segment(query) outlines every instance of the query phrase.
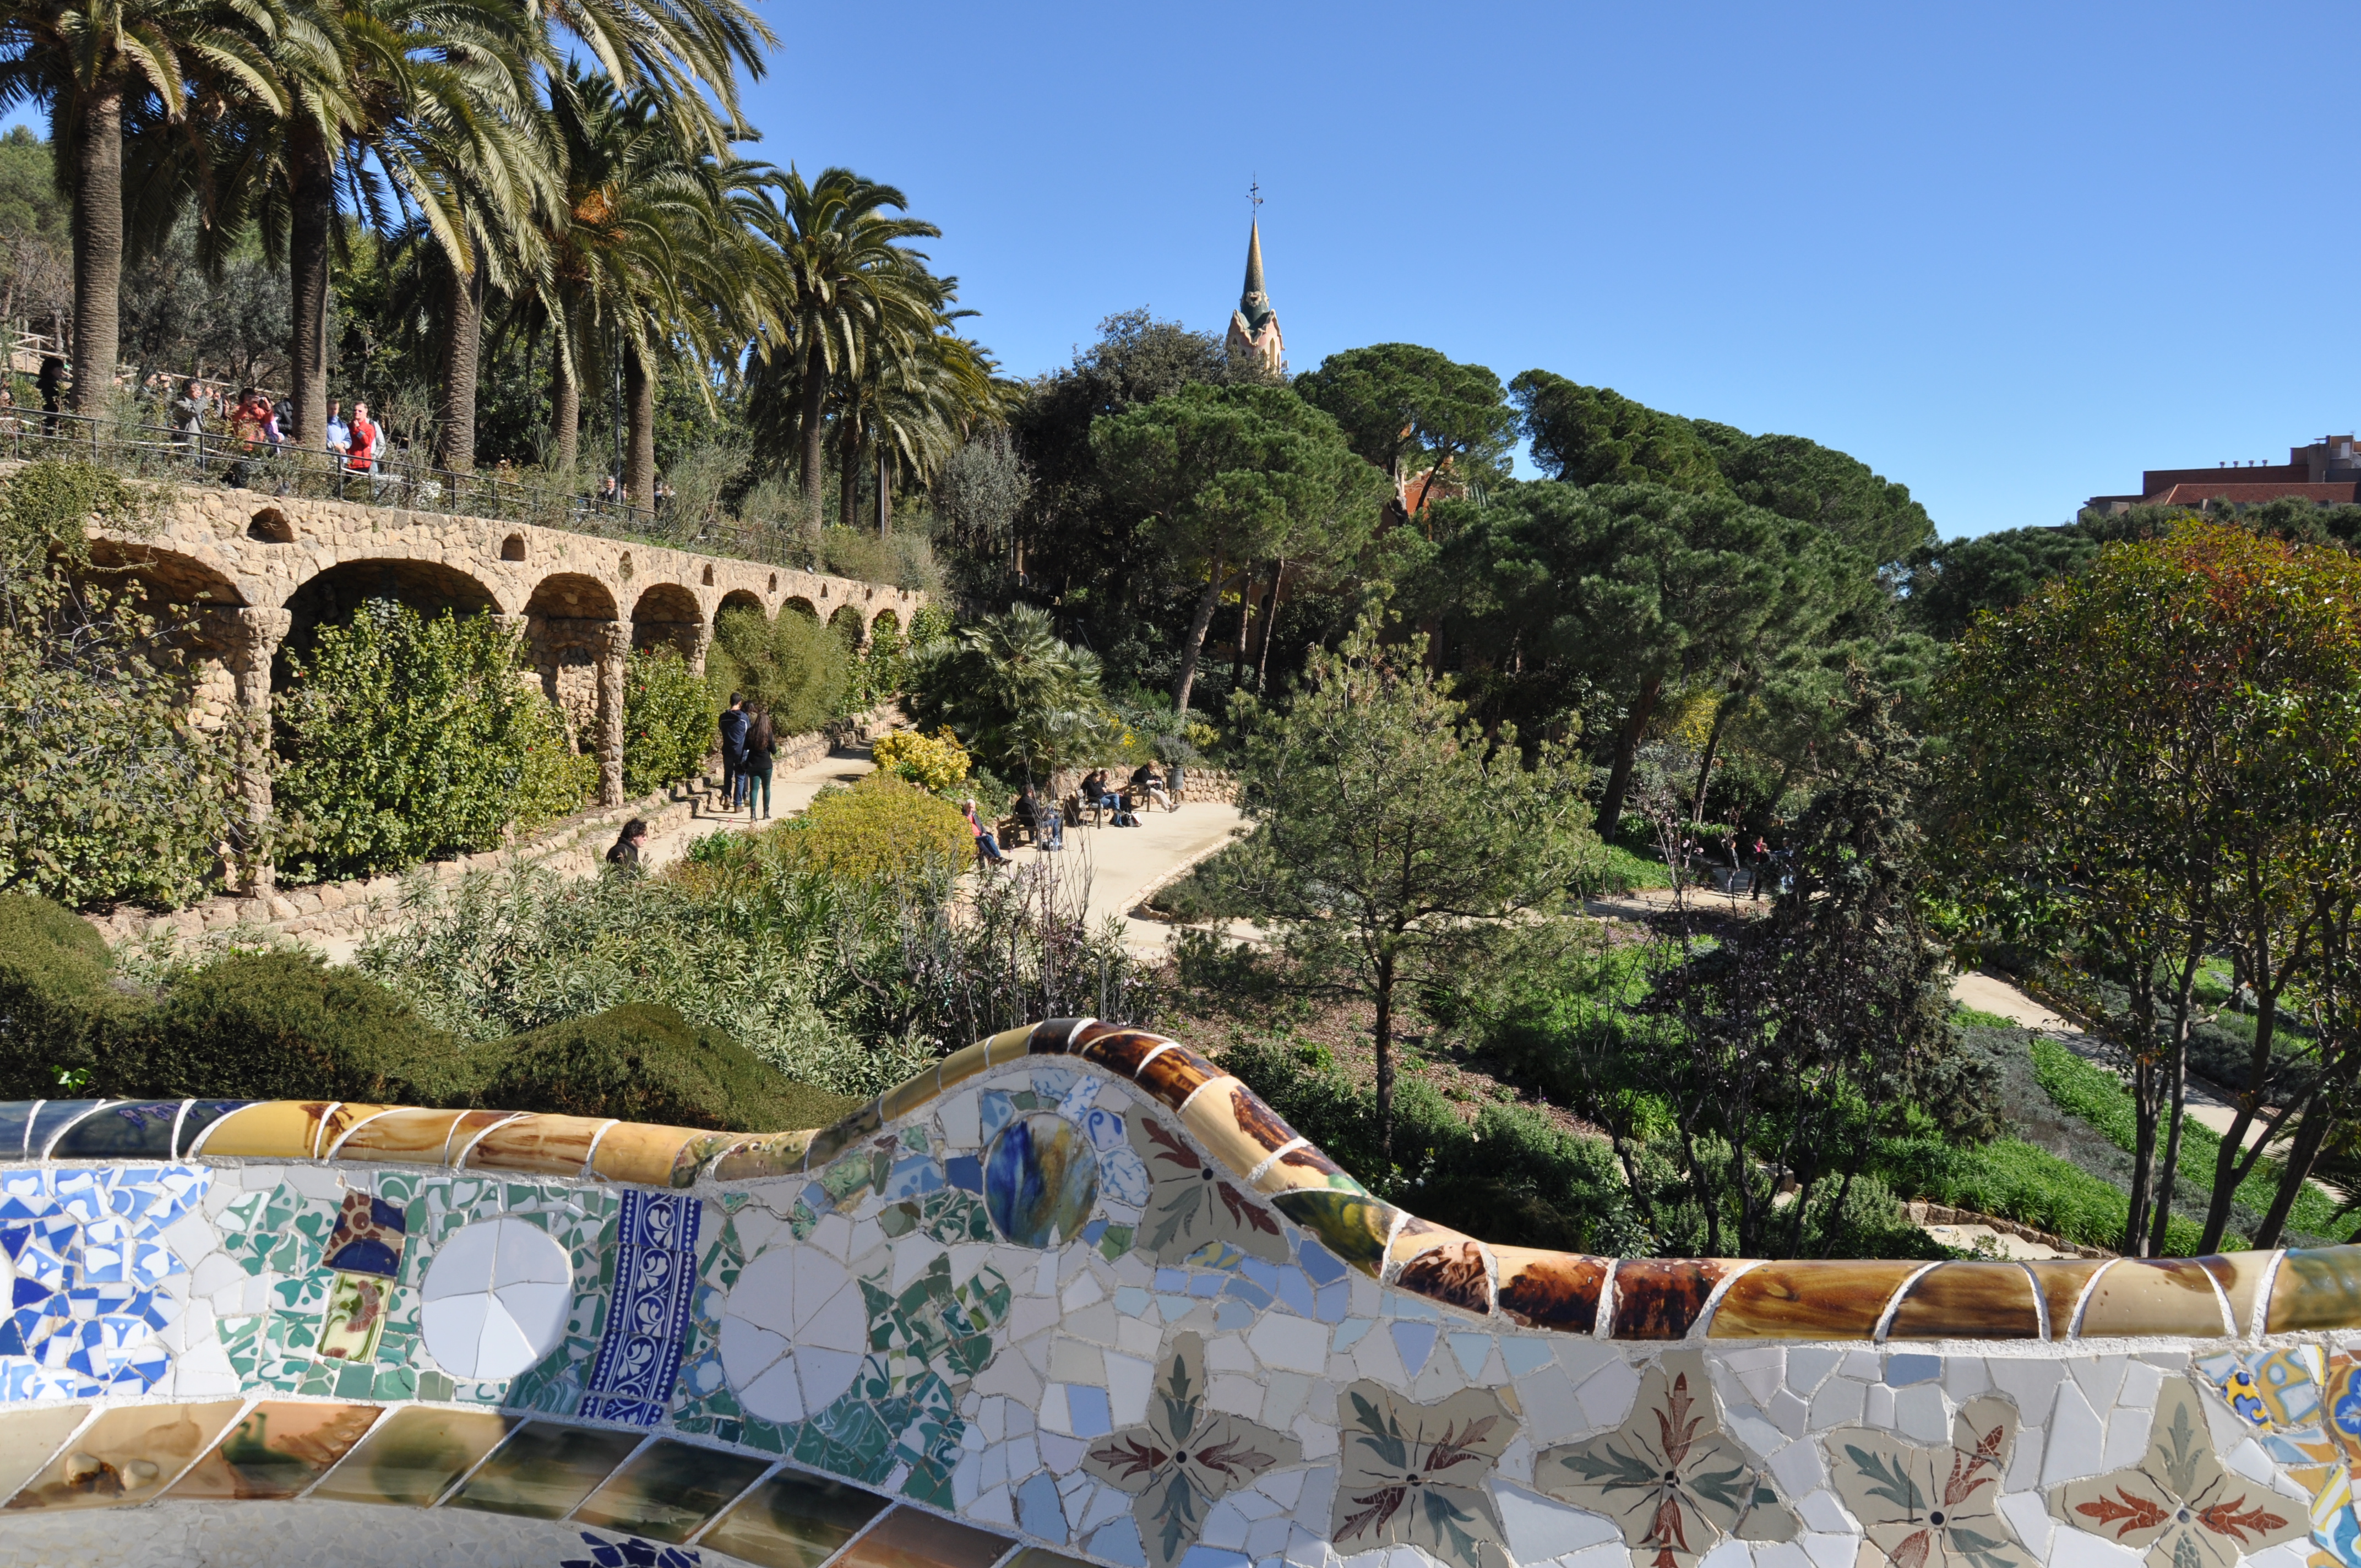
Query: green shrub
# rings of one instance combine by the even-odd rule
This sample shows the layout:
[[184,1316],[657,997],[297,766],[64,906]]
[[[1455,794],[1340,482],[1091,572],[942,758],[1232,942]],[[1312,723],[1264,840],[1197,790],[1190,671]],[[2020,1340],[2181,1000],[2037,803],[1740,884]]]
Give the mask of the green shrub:
[[717,720],[721,707],[704,682],[670,646],[632,652],[627,662],[624,688],[624,779],[627,794],[641,795],[702,773],[707,757],[717,742]]
[[124,1017],[137,1015],[138,1003],[111,987],[111,959],[104,941],[87,922],[52,901],[27,894],[0,894],[0,1099],[49,1098],[58,1092],[58,1071],[91,1069]]
[[274,795],[296,847],[291,866],[299,880],[361,875],[409,866],[440,852],[491,848],[516,818],[530,751],[546,732],[541,694],[517,679],[517,638],[486,616],[427,618],[392,600],[369,600],[345,625],[322,628],[310,650],[288,654],[295,683],[274,701],[275,734],[281,762]]
[[783,829],[783,841],[794,844],[808,865],[839,877],[906,881],[963,866],[972,851],[973,837],[959,807],[891,773],[869,773],[851,788],[825,790],[815,799],[803,818]]
[[460,1041],[422,1020],[412,1007],[376,981],[350,969],[332,968],[309,952],[278,949],[230,956],[175,978],[143,1025],[136,1058],[101,1066],[98,1086],[109,1093],[164,1097],[321,1099],[432,1105],[467,1105],[478,1069]]
[[[1931,1136],[1893,1141],[1882,1146],[1875,1163],[1884,1179],[1897,1190],[1942,1203],[2006,1218],[2080,1245],[2113,1250],[2120,1245],[2128,1216],[2128,1199],[2123,1190],[2020,1139],[2002,1138],[1979,1146],[1956,1146]],[[2177,1213],[2169,1223],[2168,1249],[2183,1256],[2194,1253],[2202,1231],[2196,1223]],[[2225,1247],[2244,1247],[2244,1238],[2227,1237]]]
[[850,691],[852,655],[837,634],[800,613],[785,610],[769,622],[758,611],[743,608],[728,610],[717,618],[714,641],[707,659],[707,681],[711,694],[724,700],[730,692],[739,692],[771,714],[775,731],[782,737],[818,730],[841,713]]
[[500,1064],[484,1087],[480,1102],[491,1108],[529,1110],[721,1130],[777,1131],[824,1127],[860,1105],[858,1099],[826,1092],[788,1080],[719,1031],[694,1026],[669,1006],[630,1003],[590,1017],[562,1022],[510,1039],[500,1050]]
[[574,751],[562,718],[554,705],[543,701],[530,708],[522,726],[528,733],[513,805],[516,831],[522,836],[535,835],[560,819],[580,811],[596,799],[601,777],[597,756]]
[[181,627],[151,614],[126,579],[92,563],[84,528],[93,515],[118,528],[138,528],[148,499],[118,477],[84,464],[41,461],[20,469],[0,487],[0,886],[51,896],[80,908],[126,901],[170,908],[201,896],[219,868],[214,848],[244,826],[233,786],[236,732],[201,732],[189,719],[184,660],[175,648]]

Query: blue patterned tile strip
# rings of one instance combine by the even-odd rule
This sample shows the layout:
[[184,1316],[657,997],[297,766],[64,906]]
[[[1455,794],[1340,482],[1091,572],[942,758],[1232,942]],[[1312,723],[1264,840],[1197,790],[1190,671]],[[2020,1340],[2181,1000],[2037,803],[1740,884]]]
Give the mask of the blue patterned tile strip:
[[701,1201],[689,1194],[656,1195],[631,1189],[624,1193],[618,1230],[615,1295],[588,1385],[577,1412],[582,1417],[653,1427],[664,1411],[682,1355],[684,1338],[696,1284],[696,1245],[701,1214]]

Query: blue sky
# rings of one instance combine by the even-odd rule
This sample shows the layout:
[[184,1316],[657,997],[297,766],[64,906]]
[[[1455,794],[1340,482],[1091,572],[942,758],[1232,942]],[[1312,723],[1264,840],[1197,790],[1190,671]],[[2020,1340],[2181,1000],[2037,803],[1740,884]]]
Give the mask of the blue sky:
[[1058,366],[1107,313],[1136,305],[1218,331],[1240,285],[1250,178],[1262,181],[1265,255],[1292,368],[1372,341],[1416,341],[1510,375],[1538,366],[1684,413],[1822,440],[1909,485],[1948,536],[2067,520],[2084,496],[2136,489],[2141,468],[2266,457],[2361,420],[2346,345],[2357,217],[2345,191],[2356,97],[2340,79],[2354,16],[2323,6],[1708,6],[911,4],[763,8],[784,40],[772,75],[749,93],[764,157],[892,181],[946,234],[930,250],[983,314],[975,330],[1017,374]]

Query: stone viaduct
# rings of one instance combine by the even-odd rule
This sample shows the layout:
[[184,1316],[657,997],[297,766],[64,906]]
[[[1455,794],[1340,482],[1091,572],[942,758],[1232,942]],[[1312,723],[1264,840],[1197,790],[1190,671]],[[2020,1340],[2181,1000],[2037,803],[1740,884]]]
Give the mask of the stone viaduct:
[[[599,757],[601,805],[622,801],[623,670],[631,650],[668,643],[700,671],[718,615],[742,607],[770,619],[790,609],[838,626],[855,644],[865,644],[874,630],[907,628],[925,594],[825,575],[522,523],[239,490],[191,488],[170,499],[137,533],[100,531],[93,536],[95,560],[135,577],[153,599],[192,622],[193,705],[200,723],[216,727],[240,717],[260,741],[242,784],[250,816],[263,820],[271,807],[267,762],[270,692],[289,677],[283,649],[371,598],[392,598],[425,612],[488,613],[522,633],[544,692],[565,712],[582,749]],[[255,892],[270,885],[268,864],[249,867]]]

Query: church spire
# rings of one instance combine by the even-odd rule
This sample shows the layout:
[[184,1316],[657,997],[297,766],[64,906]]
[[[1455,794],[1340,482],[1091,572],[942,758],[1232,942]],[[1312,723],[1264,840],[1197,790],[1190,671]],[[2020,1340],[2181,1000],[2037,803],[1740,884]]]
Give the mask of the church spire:
[[[1244,286],[1237,309],[1234,312],[1226,339],[1226,350],[1232,361],[1257,363],[1265,375],[1274,378],[1284,374],[1283,346],[1279,322],[1266,290],[1257,213],[1251,223]],[[1261,203],[1257,184],[1252,196],[1257,208]]]

